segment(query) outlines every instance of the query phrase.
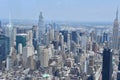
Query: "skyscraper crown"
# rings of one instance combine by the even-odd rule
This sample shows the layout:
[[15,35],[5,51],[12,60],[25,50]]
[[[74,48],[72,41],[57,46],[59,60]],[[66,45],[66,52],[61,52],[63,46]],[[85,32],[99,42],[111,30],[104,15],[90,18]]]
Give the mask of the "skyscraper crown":
[[119,12],[117,7],[116,16],[116,20],[118,20],[118,12]]

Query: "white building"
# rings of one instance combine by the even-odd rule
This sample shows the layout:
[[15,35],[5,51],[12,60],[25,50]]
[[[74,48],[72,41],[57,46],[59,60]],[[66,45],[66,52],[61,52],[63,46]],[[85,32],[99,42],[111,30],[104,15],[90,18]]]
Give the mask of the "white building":
[[41,52],[40,57],[41,66],[44,67],[48,67],[49,57],[50,59],[49,53],[49,49],[47,48],[43,48]]

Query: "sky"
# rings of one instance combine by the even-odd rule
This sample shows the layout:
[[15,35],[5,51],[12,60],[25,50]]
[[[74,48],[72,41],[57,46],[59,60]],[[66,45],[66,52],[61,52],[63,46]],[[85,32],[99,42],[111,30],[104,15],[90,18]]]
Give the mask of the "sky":
[[11,18],[13,19],[17,19],[34,20],[38,20],[38,17],[41,11],[43,12],[44,20],[62,21],[73,21],[82,22],[86,21],[91,22],[109,22],[113,21],[115,17],[115,13],[118,5],[120,10],[120,0],[0,0],[0,19],[7,19],[9,18],[9,14],[11,14]]

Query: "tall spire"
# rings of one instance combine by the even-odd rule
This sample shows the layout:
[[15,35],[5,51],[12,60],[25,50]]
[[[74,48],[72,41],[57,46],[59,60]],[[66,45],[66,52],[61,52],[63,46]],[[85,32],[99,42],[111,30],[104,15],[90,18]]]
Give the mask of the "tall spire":
[[11,25],[11,13],[9,11],[9,25]]
[[118,11],[119,13],[118,8],[117,6],[116,16],[116,20],[118,20]]

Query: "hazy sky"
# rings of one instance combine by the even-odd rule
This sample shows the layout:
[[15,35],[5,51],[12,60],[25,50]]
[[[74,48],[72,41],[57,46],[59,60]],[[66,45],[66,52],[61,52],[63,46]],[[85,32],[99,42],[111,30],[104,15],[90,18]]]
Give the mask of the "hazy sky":
[[120,0],[0,0],[0,19],[8,19],[9,15],[10,12],[11,14],[12,19],[33,19],[38,20],[38,16],[41,10],[43,13],[44,19],[46,20],[50,20],[67,21],[106,21],[104,22],[112,21],[115,17],[115,12],[118,5],[120,9]]

